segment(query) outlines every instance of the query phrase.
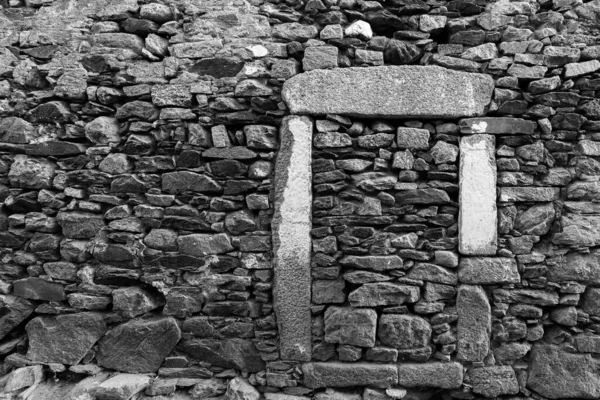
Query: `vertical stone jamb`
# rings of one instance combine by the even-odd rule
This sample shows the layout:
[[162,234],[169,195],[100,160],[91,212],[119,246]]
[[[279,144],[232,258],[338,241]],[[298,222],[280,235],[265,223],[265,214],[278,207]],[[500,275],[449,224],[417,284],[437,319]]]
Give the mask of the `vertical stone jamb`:
[[311,252],[312,179],[311,160],[313,120],[305,116],[287,116],[283,120],[280,132],[281,144],[276,163],[274,190],[274,215],[272,224],[274,252],[274,306],[278,322],[280,345],[280,356],[282,360],[311,361],[312,340],[311,331],[311,274],[310,270]]
[[497,218],[496,193],[497,171],[495,156],[495,137],[487,134],[478,134],[462,137],[460,141],[459,190],[459,252],[463,255],[495,255],[497,250]]
[[457,359],[461,361],[476,362],[482,362],[487,355],[490,349],[491,319],[491,307],[486,294],[482,287],[478,285],[461,285],[458,289],[456,306],[458,315],[457,330]]

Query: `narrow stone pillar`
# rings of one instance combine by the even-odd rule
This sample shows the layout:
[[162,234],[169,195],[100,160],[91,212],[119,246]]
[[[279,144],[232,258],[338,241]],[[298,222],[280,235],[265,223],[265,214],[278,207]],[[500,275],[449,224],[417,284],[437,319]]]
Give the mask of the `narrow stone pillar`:
[[274,252],[274,306],[278,322],[280,345],[281,360],[310,361],[312,348],[311,325],[311,274],[310,270],[311,244],[310,232],[311,228],[312,183],[311,159],[313,120],[305,116],[289,116],[284,118],[280,132],[281,144],[277,159],[274,186],[274,214],[272,224]]
[[475,362],[482,362],[490,350],[491,318],[491,308],[487,297],[482,287],[478,285],[461,285],[458,289],[456,306],[458,315],[457,330],[457,359],[462,361]]
[[487,134],[478,134],[462,137],[460,141],[459,190],[459,252],[464,255],[495,255],[497,248],[497,222],[496,189],[497,175],[495,157],[495,137]]

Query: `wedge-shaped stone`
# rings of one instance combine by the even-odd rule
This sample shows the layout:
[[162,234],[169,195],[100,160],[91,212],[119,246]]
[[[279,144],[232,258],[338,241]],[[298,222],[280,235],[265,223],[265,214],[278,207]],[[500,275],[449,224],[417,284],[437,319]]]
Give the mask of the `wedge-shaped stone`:
[[345,256],[339,260],[340,264],[344,266],[377,271],[384,271],[404,268],[402,259],[396,255],[386,256]]
[[458,278],[461,283],[474,284],[493,284],[520,283],[520,276],[518,270],[516,261],[511,258],[474,257],[473,257],[465,257],[460,260],[458,272]]
[[479,134],[471,136],[462,137],[460,142],[459,195],[460,212],[459,217],[459,251],[466,255],[495,255],[497,248],[497,218],[496,195],[496,183],[497,171],[495,159],[495,136]]
[[488,354],[490,347],[491,319],[491,308],[487,297],[482,287],[477,285],[461,285],[458,290],[456,306],[458,315],[457,332],[457,359],[463,361],[478,362],[482,361]]
[[104,334],[107,329],[101,313],[83,313],[37,317],[27,324],[26,329],[29,340],[29,348],[27,354],[28,359],[39,362],[68,364],[73,365],[78,364],[91,348]]
[[420,292],[419,287],[388,282],[366,283],[349,294],[348,299],[353,307],[372,307],[386,305],[400,305],[406,303],[414,303],[420,299]]
[[493,83],[491,77],[485,75],[454,71],[435,66],[383,66],[368,68],[350,68],[327,70],[316,70],[297,75],[285,82],[282,93],[283,98],[293,114],[338,114],[367,117],[408,118],[455,118],[482,115],[491,98]]
[[97,358],[99,366],[124,372],[135,373],[144,373],[157,371],[164,359],[172,350],[181,338],[181,332],[175,319],[170,317],[159,317],[154,319],[142,320],[131,320],[112,329],[100,340]]
[[557,200],[559,199],[560,189],[552,187],[500,187],[498,190],[498,197],[500,202],[522,202],[526,201],[547,202]]
[[590,247],[600,245],[600,216],[592,215],[567,214],[561,217],[561,224],[563,231],[554,235],[553,241],[555,244],[576,247]]
[[34,311],[35,307],[34,303],[16,296],[8,295],[0,295],[0,309],[5,310],[0,317],[0,339],[3,339],[11,330],[19,325]]
[[600,367],[597,360],[593,359],[590,354],[577,354],[566,352],[557,346],[537,344],[533,349],[531,353],[530,370],[527,383],[527,387],[544,396],[553,399],[566,398],[589,399],[600,397]]
[[211,338],[201,339],[191,338],[193,339],[183,340],[178,347],[195,358],[209,363],[212,365],[223,368],[230,368],[252,372],[257,372],[265,369],[265,365],[261,358],[258,350],[252,340],[235,338],[229,339],[215,339]]
[[304,375],[304,382],[306,386],[313,389],[327,387],[344,387],[367,386],[383,388],[387,388],[398,383],[398,370],[396,366],[391,364],[351,363],[329,362],[331,363],[307,363],[302,366],[302,370]]
[[398,364],[398,374],[399,380],[398,385],[406,387],[433,387],[445,389],[453,389],[458,388],[462,385],[463,379],[463,369],[462,365],[456,362],[432,362],[428,363],[404,363]]
[[417,263],[409,272],[407,275],[408,278],[430,282],[452,285],[456,285],[457,281],[457,276],[455,271],[451,271],[447,269],[431,263]]
[[470,134],[500,134],[504,135],[509,134],[533,134],[536,125],[535,122],[518,118],[500,117],[497,118],[487,117],[481,118],[470,118],[459,120],[459,126],[461,133]]

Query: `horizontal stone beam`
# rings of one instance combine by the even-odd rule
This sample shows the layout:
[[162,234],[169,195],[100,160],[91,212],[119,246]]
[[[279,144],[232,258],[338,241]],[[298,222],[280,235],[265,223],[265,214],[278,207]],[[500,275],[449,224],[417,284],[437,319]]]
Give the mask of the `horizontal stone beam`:
[[367,386],[382,388],[387,388],[398,383],[398,369],[395,364],[383,364],[362,362],[356,363],[326,362],[321,362],[317,363],[309,363],[303,364],[302,369],[304,376],[304,382],[307,387],[314,389],[328,387],[344,387]]
[[493,79],[488,75],[451,70],[436,66],[382,66],[366,68],[340,68],[329,70],[321,69],[299,74],[286,81],[283,86],[282,96],[292,114],[309,114],[313,115],[336,114],[372,118],[422,118],[427,119],[472,117],[484,115],[487,106],[490,102],[494,86]]
[[495,157],[495,136],[479,134],[460,138],[460,147],[459,184],[459,252],[464,255],[495,255],[497,248],[497,218],[496,195],[496,183],[497,177]]
[[312,184],[311,154],[313,121],[310,117],[290,116],[283,119],[280,133],[281,144],[276,164],[274,187],[274,214],[272,222],[274,261],[274,306],[278,322],[280,345],[281,360],[310,361],[312,352],[311,319],[311,273],[310,269],[311,247],[310,232],[311,228]]

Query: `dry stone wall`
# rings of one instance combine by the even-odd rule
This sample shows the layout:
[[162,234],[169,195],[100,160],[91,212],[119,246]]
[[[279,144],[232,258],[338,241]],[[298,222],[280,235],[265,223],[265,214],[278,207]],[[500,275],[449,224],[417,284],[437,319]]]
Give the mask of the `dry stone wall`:
[[0,0],[0,399],[199,399],[221,397],[230,400],[323,400],[600,398],[600,246],[600,188],[600,100],[599,0],[474,1],[454,0],[207,0]]

